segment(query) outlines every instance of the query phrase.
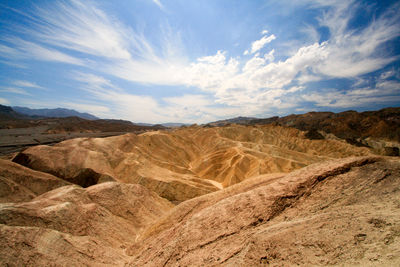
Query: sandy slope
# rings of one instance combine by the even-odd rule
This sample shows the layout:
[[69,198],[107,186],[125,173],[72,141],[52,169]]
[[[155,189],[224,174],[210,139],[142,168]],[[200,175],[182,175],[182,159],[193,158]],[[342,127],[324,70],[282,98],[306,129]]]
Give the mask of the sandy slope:
[[130,252],[135,258],[129,262],[131,266],[253,266],[269,264],[273,266],[312,265],[352,265],[397,266],[400,262],[400,162],[371,158],[349,158],[310,166],[277,179],[269,178],[259,179],[255,186],[249,181],[243,186],[238,185],[221,191],[187,201],[174,208],[168,215],[146,230]]
[[337,265],[344,266],[399,266],[400,259],[400,160],[392,158],[362,157],[351,157],[314,164],[290,173],[265,174],[248,179],[225,189],[185,201],[176,206],[140,185],[111,182],[103,183],[84,188],[76,185],[63,186],[43,194],[27,202],[0,204],[0,263],[6,266],[232,266],[294,266]]
[[28,149],[18,155],[13,161],[33,169],[53,174],[70,182],[85,186],[89,186],[102,181],[115,180],[128,183],[138,183],[172,201],[182,201],[218,190],[222,187],[227,187],[249,178],[264,174],[287,172],[318,162],[333,158],[368,155],[370,151],[365,148],[360,148],[335,140],[309,140],[304,138],[304,133],[295,129],[268,125],[266,126],[238,126],[210,128],[193,127],[168,131],[150,132],[138,135],[132,134],[106,138],[81,138],[65,141],[54,146],[36,146]]
[[7,160],[0,159],[0,203],[7,202],[19,202],[31,200],[35,197],[53,189],[71,184],[64,180],[49,174],[33,170]]
[[400,160],[396,158],[371,156],[369,149],[356,147],[337,140],[309,140],[304,138],[304,133],[293,128],[270,126],[233,126],[217,128],[190,127],[169,131],[150,132],[138,135],[131,134],[106,138],[83,138],[66,141],[54,146],[39,146],[30,148],[14,157],[15,162],[0,160],[0,264],[6,266],[260,266],[268,264],[274,266],[352,265],[367,266],[400,266]]
[[166,200],[159,197],[154,193],[139,185],[131,185],[112,182],[97,185],[84,189],[76,185],[65,186],[43,194],[29,202],[19,203],[5,203],[0,205],[0,262],[8,266],[80,266],[84,265],[99,266],[121,265],[130,258],[124,253],[126,247],[130,246],[134,241],[138,232],[168,211],[173,205]]

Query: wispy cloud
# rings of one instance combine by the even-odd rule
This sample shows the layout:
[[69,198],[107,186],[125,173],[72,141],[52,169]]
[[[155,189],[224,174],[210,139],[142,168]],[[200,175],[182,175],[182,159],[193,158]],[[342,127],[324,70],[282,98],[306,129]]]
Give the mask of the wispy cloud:
[[351,89],[345,91],[332,88],[330,89],[323,89],[319,92],[308,93],[301,95],[304,100],[315,103],[316,106],[325,107],[346,108],[358,106],[358,107],[365,106],[372,104],[383,103],[397,103],[400,99],[400,81],[395,79],[390,79],[393,77],[394,71],[387,71],[378,76],[371,86],[365,87],[365,81],[361,79],[355,83]]
[[163,4],[159,1],[161,0],[152,0],[154,4],[155,3],[160,9],[164,9],[164,8]]
[[18,94],[22,95],[31,96],[32,94],[27,91],[28,90],[26,90],[22,88],[35,89],[39,89],[44,90],[46,89],[40,86],[35,83],[27,81],[21,80],[16,80],[11,83],[13,85],[11,86],[0,87],[0,92],[10,93],[14,94]]
[[12,82],[15,86],[21,87],[36,88],[41,89],[44,88],[40,86],[33,82],[26,81],[22,80],[16,80]]
[[[242,72],[237,71],[239,60],[233,58],[222,64],[223,57],[227,53],[219,52],[213,56],[200,57],[197,61],[190,63],[178,52],[179,46],[171,45],[175,36],[165,37],[171,42],[160,49],[156,49],[143,34],[139,33],[110,17],[91,2],[75,0],[70,4],[58,3],[53,9],[39,8],[37,15],[43,22],[34,30],[30,30],[31,35],[52,46],[68,49],[106,59],[92,67],[117,77],[136,82],[169,85],[198,85],[204,89],[211,85],[224,88],[231,84],[237,85],[232,80],[239,80],[244,76],[251,79],[250,87],[267,88],[271,87],[280,88],[291,82],[299,74],[310,76],[353,77],[379,69],[394,60],[394,57],[374,56],[377,47],[399,35],[398,15],[393,11],[382,15],[361,31],[349,31],[346,26],[354,14],[347,10],[353,1],[302,1],[312,6],[332,6],[319,20],[320,26],[327,26],[331,33],[331,38],[323,44],[316,43],[308,46],[300,47],[294,55],[284,61],[273,62],[273,54],[261,55],[255,54],[277,37],[273,34],[266,35],[252,43],[248,53],[256,55],[246,62]],[[33,42],[14,40],[14,44],[19,44],[16,51],[9,47],[0,47],[0,49],[9,50],[9,54],[18,54],[19,50],[28,51],[37,58],[66,62],[73,64],[85,64],[80,60],[54,49],[46,48]],[[252,64],[253,75],[245,73]],[[254,69],[254,62],[259,66]]]
[[20,88],[12,87],[2,87],[1,89],[0,87],[0,92],[10,93],[24,95],[31,95],[31,94],[24,90]]
[[41,61],[46,61],[59,62],[77,65],[86,65],[83,61],[75,57],[59,51],[55,49],[47,48],[34,42],[27,41],[20,38],[14,37],[4,38],[2,39],[5,40],[13,46],[13,47],[6,45],[0,45],[0,57],[15,60],[33,59]]
[[63,107],[79,110],[81,112],[86,112],[95,115],[105,117],[110,116],[110,110],[108,107],[99,105],[98,103],[91,103],[93,104],[87,103],[80,103],[68,102],[64,102],[62,103]]
[[275,35],[273,34],[269,36],[264,36],[260,39],[256,41],[253,42],[251,46],[251,54],[253,54],[260,50],[261,49],[267,44],[276,39]]
[[3,64],[13,67],[18,68],[24,69],[28,68],[28,66],[24,64],[17,62],[16,62],[11,59],[12,60],[8,59],[4,59],[6,60],[0,60],[0,63]]
[[[277,108],[293,108],[302,101],[310,101],[319,105],[346,106],[345,97],[353,97],[355,103],[367,103],[367,98],[383,99],[388,96],[381,93],[394,85],[389,83],[378,85],[369,91],[364,88],[354,88],[347,93],[331,89],[324,92],[306,93],[304,88],[309,83],[324,79],[347,78],[354,80],[361,75],[381,69],[397,58],[388,54],[376,53],[379,47],[400,35],[399,14],[399,4],[395,5],[386,12],[373,20],[362,29],[349,29],[348,24],[354,17],[354,11],[363,7],[354,1],[326,0],[302,0],[292,4],[305,6],[310,9],[324,7],[324,14],[318,18],[318,25],[312,26],[308,25],[302,31],[307,33],[312,41],[297,47],[291,55],[282,58],[278,45],[266,52],[265,47],[278,37],[264,30],[260,33],[264,36],[250,44],[245,56],[231,56],[224,50],[189,61],[184,54],[179,34],[166,27],[158,44],[150,41],[144,33],[125,25],[98,7],[91,1],[74,0],[70,2],[57,2],[51,7],[40,7],[36,10],[34,27],[24,30],[31,39],[27,42],[24,38],[9,37],[1,39],[0,52],[1,57],[12,59],[33,58],[37,60],[53,61],[77,65],[114,77],[141,84],[174,85],[185,87],[195,87],[200,90],[195,94],[166,98],[160,101],[148,96],[130,94],[117,87],[110,81],[96,75],[79,74],[74,78],[83,84],[83,89],[91,93],[94,98],[116,105],[115,114],[138,121],[142,118],[149,118],[153,121],[189,120],[183,114],[188,114],[201,120],[213,117],[212,113],[217,111],[221,114],[232,114],[237,111],[243,114],[259,114]],[[318,28],[323,26],[329,30],[329,39],[319,44]],[[154,4],[163,9],[162,2],[153,0]],[[194,105],[180,105],[181,101]],[[331,101],[322,94],[337,100]],[[85,58],[96,58],[92,62]],[[208,96],[200,95],[201,90]],[[360,91],[367,92],[361,97]],[[301,93],[303,98],[295,97]]]
[[132,56],[129,50],[130,42],[138,45],[133,48],[140,48],[138,52],[149,52],[147,45],[140,40],[140,36],[136,36],[127,28],[116,20],[111,18],[91,3],[91,1],[82,1],[74,0],[69,3],[59,2],[52,8],[37,8],[36,15],[44,22],[40,24],[32,31],[32,35],[39,38],[47,43],[57,46],[96,56],[117,59],[128,59]]
[[[261,55],[257,53],[250,59],[244,62],[242,69],[236,58],[226,58],[227,52],[219,52],[212,58],[207,56],[207,61],[192,63],[191,70],[192,78],[188,83],[215,93],[217,102],[229,105],[239,105],[244,106],[251,104],[256,111],[275,107],[280,108],[301,103],[298,98],[290,96],[297,92],[289,89],[289,85],[304,85],[310,82],[335,78],[349,78],[354,79],[360,76],[380,69],[396,59],[395,57],[376,52],[380,46],[400,35],[399,15],[399,5],[395,5],[385,13],[378,17],[363,29],[348,29],[348,23],[354,17],[354,12],[349,12],[348,9],[354,10],[352,1],[307,1],[312,3],[311,7],[322,6],[322,5],[330,7],[319,20],[319,26],[326,26],[330,32],[330,37],[326,42],[313,44],[300,47],[292,56],[278,62],[274,61],[273,51],[267,54]],[[351,100],[346,104],[338,98],[350,97],[352,93],[340,93],[336,91],[327,97],[323,97],[324,92],[315,93],[314,97],[306,100],[315,103],[339,107],[351,105]],[[378,101],[389,100],[382,96],[383,89],[378,87],[369,93],[370,98],[374,97]],[[364,103],[374,103],[365,97],[353,102],[353,106]],[[256,51],[267,42],[258,43],[255,41],[251,52]],[[332,102],[321,101],[321,99],[335,98],[339,100]]]

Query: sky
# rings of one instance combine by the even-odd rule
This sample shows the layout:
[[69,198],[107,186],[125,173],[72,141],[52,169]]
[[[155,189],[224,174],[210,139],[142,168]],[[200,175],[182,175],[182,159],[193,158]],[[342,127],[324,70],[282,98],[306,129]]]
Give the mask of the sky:
[[304,0],[121,0],[74,0],[68,1],[46,0],[29,1],[1,0],[0,5],[0,104],[36,108],[68,108],[90,113],[101,118],[125,119],[135,122],[158,123],[174,122],[191,123],[203,123],[240,116],[255,117],[281,116],[316,111],[372,110],[400,106],[400,1]]

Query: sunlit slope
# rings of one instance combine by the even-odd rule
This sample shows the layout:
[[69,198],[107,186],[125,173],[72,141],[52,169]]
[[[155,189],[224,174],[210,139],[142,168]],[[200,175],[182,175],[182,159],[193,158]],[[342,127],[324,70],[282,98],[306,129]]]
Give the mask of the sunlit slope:
[[174,208],[165,216],[142,232],[134,245],[127,250],[128,255],[134,256],[129,266],[308,266],[400,266],[400,226],[399,193],[400,161],[370,157],[351,157],[314,164],[282,176],[267,176],[250,179],[222,190],[183,202]]
[[133,243],[139,233],[149,224],[153,223],[173,207],[171,203],[154,193],[139,185],[108,182],[85,188],[74,185],[63,186],[43,194],[30,201],[17,203],[4,203],[0,205],[0,261],[2,266],[122,266],[130,259],[124,254],[125,249]]
[[313,163],[333,158],[341,158],[351,156],[361,156],[370,154],[368,148],[359,148],[336,140],[309,140],[304,137],[304,133],[295,129],[277,126],[242,126],[234,125],[214,128],[194,127],[183,128],[172,131],[159,131],[144,133],[139,135],[131,134],[106,138],[81,138],[65,141],[54,146],[38,146],[29,148],[15,157],[14,161],[36,170],[47,172],[71,182],[85,186],[104,181],[115,180],[128,183],[139,183],[170,200],[182,201],[238,183],[248,178],[271,173],[286,173]]

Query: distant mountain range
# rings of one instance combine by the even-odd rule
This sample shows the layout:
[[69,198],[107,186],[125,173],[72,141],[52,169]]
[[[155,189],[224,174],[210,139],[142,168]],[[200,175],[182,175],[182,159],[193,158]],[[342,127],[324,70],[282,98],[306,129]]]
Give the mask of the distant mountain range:
[[[92,119],[97,118],[89,114],[79,112],[72,110],[63,109],[45,110],[45,112],[35,112],[38,110],[34,110],[30,113],[35,115],[28,115],[17,112],[12,107],[0,105],[0,129],[6,129],[27,128],[32,127],[43,126],[47,129],[43,130],[47,134],[78,133],[95,133],[118,132],[139,132],[147,130],[157,130],[166,128],[161,126],[142,126],[136,125],[129,121],[124,120],[106,119]],[[33,110],[26,108],[16,108],[17,110],[28,111]],[[51,117],[47,117],[42,114],[52,115]],[[88,118],[82,118],[82,115]]]
[[[1,113],[7,112],[11,117],[16,118],[27,118],[27,116],[34,117],[56,118],[77,117],[82,118],[88,120],[99,120],[99,118],[95,116],[88,113],[82,113],[75,110],[62,108],[47,109],[33,109],[25,107],[16,106],[10,107],[1,105],[0,112]],[[173,128],[188,125],[183,123],[164,123],[160,124],[138,123],[133,123],[134,125],[141,126],[146,126],[150,127],[155,126],[159,127],[161,126]],[[114,122],[123,123],[122,120],[106,120],[110,122]],[[128,121],[124,121],[126,123]]]
[[57,118],[70,117],[78,117],[89,120],[95,120],[99,119],[99,118],[95,116],[88,113],[82,113],[75,110],[62,108],[48,109],[33,109],[25,107],[24,107],[15,106],[11,108],[18,113],[30,116],[49,117]]
[[22,115],[14,111],[11,107],[2,105],[0,103],[0,118],[3,119],[10,119],[14,118],[23,117]]

